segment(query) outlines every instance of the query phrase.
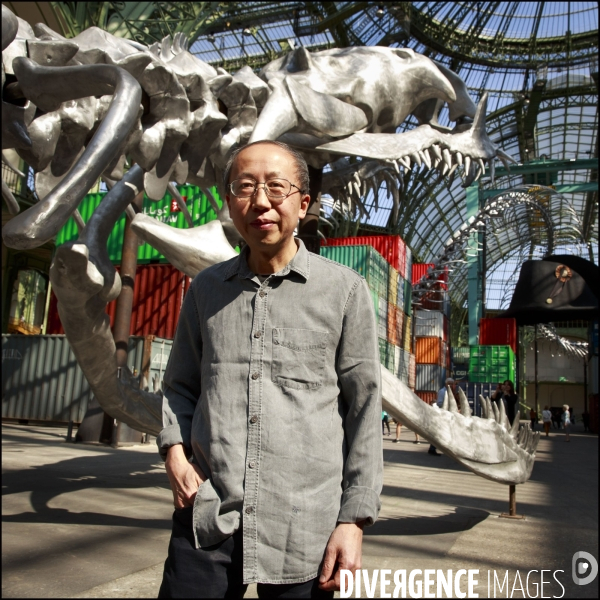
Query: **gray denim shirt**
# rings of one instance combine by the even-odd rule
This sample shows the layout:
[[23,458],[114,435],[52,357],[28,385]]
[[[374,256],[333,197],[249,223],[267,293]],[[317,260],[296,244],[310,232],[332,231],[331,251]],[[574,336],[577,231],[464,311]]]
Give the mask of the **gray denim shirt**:
[[192,509],[196,547],[208,547],[232,535],[241,525],[243,529],[243,574],[245,583],[296,583],[316,578],[330,534],[338,522],[376,521],[380,505],[379,495],[382,487],[381,390],[376,324],[370,295],[365,280],[351,269],[310,253],[298,239],[298,253],[284,269],[261,282],[247,265],[246,253],[202,271],[194,280],[185,298],[164,380],[163,429],[156,441],[164,460],[168,447],[181,442],[208,478],[200,486]]

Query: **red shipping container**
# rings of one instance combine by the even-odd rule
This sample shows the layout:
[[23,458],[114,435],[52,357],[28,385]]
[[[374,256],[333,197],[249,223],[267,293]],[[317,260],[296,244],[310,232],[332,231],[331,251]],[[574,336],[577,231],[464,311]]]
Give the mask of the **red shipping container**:
[[429,364],[445,366],[446,362],[447,348],[447,344],[438,337],[420,337],[415,339],[415,355],[417,364]]
[[404,242],[400,236],[395,236],[386,235],[382,236],[368,236],[337,238],[329,238],[321,241],[321,245],[330,246],[365,245],[370,245],[382,255],[390,265],[392,265],[400,274],[402,278],[407,279],[406,272],[406,247]]
[[[159,264],[161,265],[138,265],[136,272],[133,305],[131,320],[130,335],[142,336],[150,335],[173,340],[184,296],[190,286],[190,279],[171,265]],[[56,296],[52,293],[49,310],[47,334],[63,334],[64,330],[58,316]],[[114,324],[117,299],[108,304],[106,311],[109,315],[111,328]]]
[[[412,277],[411,282],[413,285],[419,282],[423,276],[427,274],[429,268],[433,268],[433,263],[414,263],[412,266]],[[447,282],[448,284],[448,268],[444,266],[444,272],[438,275],[438,280],[442,281],[438,284],[432,289],[439,289],[448,290]],[[436,309],[441,311],[441,308]]]
[[518,336],[516,319],[512,318],[484,318],[480,320],[479,337],[479,345],[509,345],[515,354],[518,354]]
[[436,392],[428,391],[415,391],[414,393],[420,398],[427,404],[432,405],[437,401],[437,394]]
[[443,311],[448,301],[448,292],[443,290],[434,290],[429,291],[422,295],[417,304],[413,298],[414,309],[418,310]]

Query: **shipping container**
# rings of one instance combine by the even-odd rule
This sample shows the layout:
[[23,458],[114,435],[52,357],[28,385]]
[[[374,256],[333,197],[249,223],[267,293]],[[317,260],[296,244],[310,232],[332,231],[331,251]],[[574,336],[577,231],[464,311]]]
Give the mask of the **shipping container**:
[[[413,285],[419,282],[425,276],[426,276],[429,270],[434,268],[434,263],[416,263],[412,265],[412,276],[411,281]],[[448,290],[448,267],[444,267],[443,272],[437,275],[437,281],[433,288],[434,289]]]
[[438,337],[446,341],[448,340],[449,327],[448,326],[448,320],[444,314],[440,311],[432,311],[416,310],[413,316],[414,322],[414,329],[415,337]]
[[367,245],[371,246],[377,250],[391,266],[395,268],[403,278],[406,278],[406,247],[404,242],[400,236],[382,235],[384,236],[367,236],[336,238],[328,238],[320,243],[324,246],[338,246]]
[[326,258],[352,268],[365,278],[370,289],[387,301],[389,270],[389,265],[377,251],[370,246],[366,245],[359,245],[343,246],[338,245],[334,246],[325,246],[320,249],[320,254]]
[[415,309],[435,311],[440,311],[449,316],[449,301],[448,292],[441,290],[430,290],[420,296],[418,303],[415,301]]
[[398,368],[397,377],[407,384],[409,380],[410,360],[410,354],[402,348],[397,348],[398,360]]
[[462,388],[469,402],[473,414],[480,417],[482,413],[481,410],[481,403],[479,397],[480,395],[490,399],[496,389],[497,382],[479,382],[461,381],[456,383],[458,387]]
[[388,341],[396,346],[401,346],[402,342],[402,330],[404,318],[404,313],[399,308],[389,302],[388,305],[387,336]]
[[479,336],[479,345],[506,345],[510,346],[516,355],[518,352],[517,346],[518,344],[516,319],[512,318],[482,318],[480,321]]
[[515,356],[511,347],[507,345],[501,346],[480,346],[470,346],[469,373],[469,381],[481,383],[488,382],[501,382],[507,380],[515,381]]
[[[77,362],[66,337],[62,335],[10,335],[2,334],[2,418],[63,423],[71,421],[78,423],[82,421],[92,396],[91,389]],[[135,375],[141,373],[144,350],[144,337],[132,337],[129,341],[128,366]]]
[[441,366],[446,366],[447,345],[445,341],[438,337],[415,337],[415,355],[417,364],[433,364]]
[[416,363],[416,384],[415,389],[422,391],[430,391],[437,392],[445,385],[446,373],[446,368],[439,365],[429,364],[422,364]]
[[[203,225],[218,218],[216,213],[207,197],[198,186],[188,185],[182,185],[177,187],[190,213],[194,226]],[[144,194],[142,212],[175,228],[184,229],[189,227],[184,215],[170,194],[166,194],[161,201],[152,201]],[[120,264],[122,257],[122,249],[125,224],[125,215],[123,214],[115,225],[107,241],[107,250],[112,264]],[[86,223],[103,199],[107,192],[86,195],[79,206],[79,212]],[[167,259],[151,246],[145,243],[138,248],[138,264],[146,264],[151,262],[168,263]],[[55,244],[58,246],[78,238],[78,228],[72,216],[56,236]],[[212,187],[211,192],[219,207],[223,205],[216,188]]]
[[388,345],[386,340],[380,337],[378,338],[379,352],[379,359],[381,364],[385,366],[388,362]]
[[379,320],[379,298],[378,294],[374,291],[370,289],[370,293],[374,310],[376,321],[377,323]]
[[404,311],[407,315],[412,316],[412,286],[407,278],[405,281],[404,300]]
[[[154,335],[161,338],[173,340],[184,296],[190,286],[190,279],[171,265],[155,265],[139,265],[136,272],[130,330],[130,335],[139,336]],[[57,310],[57,297],[52,293],[49,307],[47,329],[48,334],[65,334]],[[117,299],[108,304],[106,310],[109,316],[112,329],[116,312]]]
[[416,386],[416,362],[414,354],[409,353],[409,364],[408,383],[408,387],[414,390]]
[[389,269],[388,292],[388,302],[396,307],[398,304],[398,271],[390,265]]
[[401,355],[400,356],[401,349],[391,343],[393,350],[393,367],[394,368],[390,369],[395,376],[399,378],[400,367],[400,363]]
[[406,254],[405,263],[405,273],[404,278],[411,282],[412,282],[412,265],[413,267],[412,253],[411,249],[406,244],[405,249],[405,256]]
[[437,401],[437,392],[429,391],[422,391],[418,390],[420,391],[415,391],[415,394],[428,405],[434,405]]
[[378,325],[377,329],[378,337],[387,341],[387,331],[388,309],[388,304],[386,299],[379,297],[379,314]]
[[146,384],[153,391],[153,382],[155,378],[161,385],[161,389],[165,370],[169,359],[173,343],[173,340],[156,338],[152,339],[153,336],[149,336],[146,340],[151,339],[150,363],[146,375],[147,379]]
[[395,374],[394,371],[396,367],[396,354],[397,348],[392,344],[386,341],[386,363],[384,366],[391,372]]
[[405,321],[406,315],[400,308],[396,307],[396,334],[398,342],[396,346],[403,347],[404,319]]
[[396,305],[404,312],[406,312],[405,307],[405,303],[404,296],[405,298],[406,279],[398,275],[397,288],[397,300]]
[[402,338],[403,342],[402,346],[406,351],[411,352],[412,350],[412,318],[406,314],[404,317],[403,334]]

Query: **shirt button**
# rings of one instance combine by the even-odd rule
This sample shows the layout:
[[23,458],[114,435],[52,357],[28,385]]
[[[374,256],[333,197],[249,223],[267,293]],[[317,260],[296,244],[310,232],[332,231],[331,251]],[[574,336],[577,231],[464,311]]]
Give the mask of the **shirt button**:
[[266,294],[266,292],[262,291],[261,292],[260,290],[259,295],[262,299]]
[[258,421],[258,417],[255,415],[254,415],[250,418],[250,422],[253,424],[257,422]]
[[257,380],[259,378],[259,374],[260,373],[256,372],[254,373],[253,373],[251,377],[252,377],[253,380]]
[[250,461],[249,464],[249,466],[251,469],[255,468],[256,464],[256,462],[254,461]]
[[258,331],[254,333],[254,337],[258,339],[259,338],[261,337],[261,333],[262,332]]
[[247,506],[245,509],[246,514],[249,514],[253,512],[253,507],[251,506]]

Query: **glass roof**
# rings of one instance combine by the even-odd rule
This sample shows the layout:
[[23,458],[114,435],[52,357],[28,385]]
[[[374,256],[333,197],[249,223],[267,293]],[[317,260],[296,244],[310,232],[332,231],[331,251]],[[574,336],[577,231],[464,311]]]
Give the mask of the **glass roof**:
[[[233,27],[216,29],[200,36],[190,48],[201,59],[234,72],[246,63],[256,69],[300,44],[313,52],[333,46],[372,45],[408,47],[446,65],[463,78],[475,103],[488,91],[487,129],[491,139],[522,164],[543,160],[580,160],[597,158],[598,100],[597,69],[598,6],[596,2],[307,2],[273,3],[247,2]],[[380,193],[377,209],[372,194],[362,199],[368,213],[352,230],[399,232],[411,247],[417,261],[429,262],[440,253],[445,242],[466,220],[466,194],[460,177],[443,178],[436,172],[414,166],[411,172],[402,172],[401,205],[397,222],[391,224],[392,198]],[[487,308],[506,308],[513,292],[509,282],[515,280],[521,262],[528,257],[542,256],[547,248],[535,242],[535,219],[525,208],[501,222],[489,223],[487,239]],[[574,219],[583,239],[559,238],[556,245],[566,252],[582,253],[597,262],[598,239],[597,190],[567,191],[550,198],[555,230],[566,232]],[[540,183],[562,186],[597,181],[597,171],[587,163],[584,169],[555,171],[535,182],[531,175],[515,174],[498,176],[493,189],[507,189],[518,185]],[[451,276],[451,293],[458,306],[463,306],[466,298],[465,271],[457,268]],[[399,132],[418,125],[413,117],[400,126]],[[447,111],[443,110],[439,118],[441,125],[449,124]],[[331,214],[331,199],[324,201],[324,216]],[[484,177],[481,186],[485,191],[493,188],[489,179]],[[283,14],[276,9],[284,4],[289,9]]]

